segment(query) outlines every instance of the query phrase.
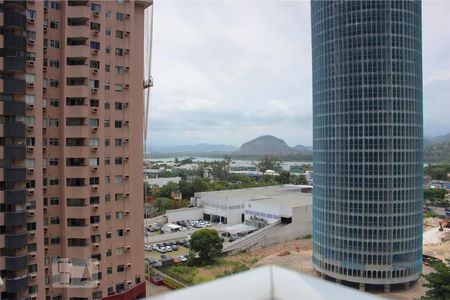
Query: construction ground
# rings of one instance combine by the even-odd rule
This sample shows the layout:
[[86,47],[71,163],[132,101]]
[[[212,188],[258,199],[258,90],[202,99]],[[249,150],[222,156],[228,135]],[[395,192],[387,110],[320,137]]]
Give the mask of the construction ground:
[[[198,268],[176,268],[172,270],[172,274],[180,275],[176,277],[183,279],[190,284],[195,284],[211,280],[232,273],[235,268],[254,268],[265,265],[272,264],[314,276],[318,276],[313,270],[311,258],[312,254],[312,243],[311,239],[300,239],[286,242],[245,253],[226,256],[217,265]],[[450,229],[447,228],[442,231],[438,231],[439,219],[435,218],[427,218],[424,223],[424,253],[442,259],[450,259]],[[420,278],[417,283],[407,290],[402,289],[388,293],[379,292],[376,294],[382,298],[400,300],[415,300],[420,298],[425,295],[424,279]],[[163,288],[157,289],[150,289],[148,295],[152,296],[166,292],[171,290]],[[423,265],[423,273],[426,274],[434,271],[430,266]]]

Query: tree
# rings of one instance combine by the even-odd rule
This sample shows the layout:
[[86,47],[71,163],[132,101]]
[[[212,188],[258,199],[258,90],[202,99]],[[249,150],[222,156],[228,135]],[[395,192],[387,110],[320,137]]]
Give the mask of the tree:
[[199,254],[199,258],[202,264],[210,262],[220,254],[223,247],[223,243],[219,236],[218,232],[214,229],[204,228],[197,231],[193,233],[190,241],[190,245],[192,250]]
[[279,161],[277,157],[272,155],[265,155],[262,160],[257,163],[256,165],[258,168],[260,172],[264,172],[267,170],[272,170],[276,171],[280,169],[280,165],[281,161]]
[[278,183],[282,184],[286,184],[290,183],[290,176],[291,178],[290,172],[286,171],[281,171],[279,174],[279,176],[276,176],[275,179]]
[[429,200],[432,202],[440,202],[444,200],[446,194],[446,190],[444,189],[439,189],[437,188],[433,189],[429,188],[424,191],[424,195],[425,199]]
[[170,198],[173,191],[174,192],[178,192],[180,189],[178,184],[174,182],[168,182],[167,184],[160,188],[160,196],[163,197]]
[[422,276],[428,281],[424,286],[429,289],[426,292],[426,296],[422,297],[423,300],[450,300],[450,264],[443,262],[436,262],[433,266],[436,272],[433,272]]
[[291,179],[291,183],[297,185],[308,185],[308,182],[305,176],[303,175],[296,175],[298,176],[293,175]]

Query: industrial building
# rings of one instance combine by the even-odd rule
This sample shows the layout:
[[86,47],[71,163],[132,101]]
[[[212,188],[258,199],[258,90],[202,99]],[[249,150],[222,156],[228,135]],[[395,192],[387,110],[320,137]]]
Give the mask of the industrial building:
[[311,5],[313,84],[313,159],[314,173],[313,230],[313,264],[315,269],[324,276],[358,284],[362,290],[367,285],[383,285],[387,292],[394,284],[407,285],[419,279],[422,269],[423,139],[422,44],[421,1],[313,1]]
[[[0,197],[0,276],[5,283],[0,291],[0,299],[133,299],[139,296],[145,296],[143,239],[143,235],[142,186],[144,86],[144,9],[152,5],[152,0],[127,1],[96,1],[84,0],[52,1],[31,1],[11,0],[1,2],[0,22],[2,27],[0,42],[2,48],[0,90],[0,154],[2,158],[0,173],[1,188]],[[77,274],[80,259],[89,265],[89,276],[82,272]]]

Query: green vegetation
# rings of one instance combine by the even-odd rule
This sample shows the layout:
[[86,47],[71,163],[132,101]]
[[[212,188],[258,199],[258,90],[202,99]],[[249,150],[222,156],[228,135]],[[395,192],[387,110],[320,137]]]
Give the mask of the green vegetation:
[[450,164],[441,164],[439,165],[428,165],[424,170],[425,175],[429,176],[434,180],[446,180],[448,179],[448,175],[450,172]]
[[[191,249],[199,255],[198,259],[200,264],[203,265],[213,262],[221,253],[223,247],[223,243],[219,236],[218,232],[213,229],[205,228],[195,231],[192,235],[190,241]],[[187,258],[190,260],[190,257]]]
[[424,158],[425,162],[430,163],[450,163],[450,142],[445,142],[441,143],[433,144],[425,146],[424,151]]
[[450,265],[446,262],[437,262],[432,265],[435,270],[436,271],[429,274],[422,276],[428,281],[424,286],[428,289],[425,296],[420,299],[427,300],[450,300]]
[[424,190],[424,198],[429,201],[433,203],[443,202],[447,193],[445,189],[435,188],[433,189],[429,188]]
[[[227,154],[231,159],[240,160],[258,160],[262,159],[265,155],[249,154],[242,154],[218,152],[202,153],[191,153],[149,153],[145,154],[145,157],[154,159],[176,157],[203,157],[218,158],[222,158]],[[286,161],[299,162],[312,162],[312,153],[294,153],[296,154],[282,155],[278,156],[280,160]]]
[[437,214],[431,211],[428,211],[424,213],[424,218],[434,218],[439,217]]
[[193,284],[194,282],[194,278],[197,274],[199,270],[195,267],[190,267],[183,265],[177,265],[175,266],[171,266],[164,270],[166,274],[172,277],[176,278],[176,279],[189,284]]

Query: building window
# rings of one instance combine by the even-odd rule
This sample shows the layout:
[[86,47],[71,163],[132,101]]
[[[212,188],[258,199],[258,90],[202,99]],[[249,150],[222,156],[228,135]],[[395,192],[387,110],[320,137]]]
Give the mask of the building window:
[[91,30],[100,31],[101,26],[100,23],[91,22],[90,24],[90,28]]
[[112,14],[112,12],[110,11],[106,11],[106,17],[107,19],[111,18]]
[[60,47],[60,42],[57,40],[50,40],[50,47],[59,49]]
[[122,176],[120,175],[115,175],[115,183],[118,184],[122,183]]
[[51,98],[50,97],[49,105],[52,107],[59,107],[59,99]]
[[50,224],[53,225],[59,225],[60,223],[60,218],[58,217],[50,217]]
[[114,142],[115,146],[122,146],[122,139],[118,138],[120,139],[114,139]]
[[49,165],[52,166],[58,166],[59,162],[59,158],[49,158]]
[[105,46],[105,52],[106,54],[110,54],[111,52],[111,47],[109,46]]
[[115,91],[119,92],[123,91],[123,87],[122,84],[115,84]]
[[50,205],[59,205],[60,201],[59,202],[59,197],[50,197]]
[[115,73],[118,74],[122,74],[123,72],[123,67],[121,66],[115,66]]
[[59,142],[59,139],[57,138],[49,138],[49,145],[54,146],[58,146]]
[[111,36],[111,28],[106,28],[105,33],[106,36]]
[[123,31],[119,30],[116,30],[116,38],[124,39],[123,38]]
[[57,10],[60,10],[61,4],[58,2],[54,1],[50,1],[50,8]]
[[96,3],[91,3],[91,11],[96,12],[101,12],[101,5]]
[[112,67],[108,64],[105,64],[105,72],[110,72],[110,67]]
[[58,29],[60,24],[59,21],[57,21],[51,20],[50,23],[50,28],[54,29]]
[[121,21],[123,20],[124,16],[124,14],[120,12],[117,12],[116,15],[116,20]]
[[116,120],[115,123],[115,128],[122,128],[122,121],[118,120]]
[[115,48],[115,55],[119,56],[123,56],[123,52],[124,52],[122,48]]

